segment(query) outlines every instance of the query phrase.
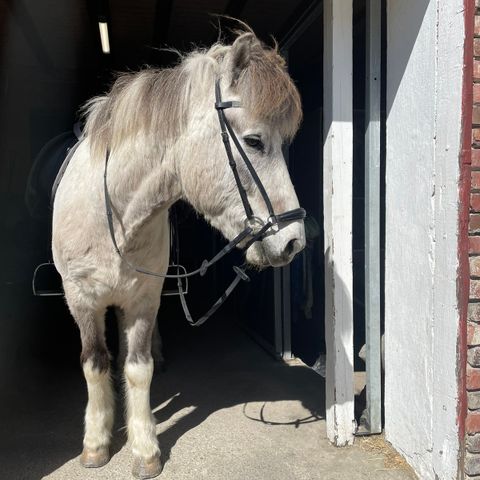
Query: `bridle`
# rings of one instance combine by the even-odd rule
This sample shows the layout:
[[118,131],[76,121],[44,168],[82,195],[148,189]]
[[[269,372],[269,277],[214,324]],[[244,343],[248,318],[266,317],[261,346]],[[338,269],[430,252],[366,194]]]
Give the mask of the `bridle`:
[[[219,78],[215,84],[215,108],[218,114],[222,139],[231,169],[233,173],[246,215],[245,228],[210,260],[204,260],[199,268],[190,272],[179,273],[179,265],[172,265],[177,268],[177,274],[160,274],[132,264],[126,259],[120,250],[116,240],[113,222],[113,210],[107,184],[107,170],[110,151],[106,152],[104,175],[104,189],[105,205],[109,231],[115,251],[127,266],[138,273],[160,278],[176,278],[182,305],[186,319],[193,326],[198,326],[204,323],[225,301],[241,280],[246,281],[250,280],[245,271],[245,264],[233,267],[236,276],[224,292],[203,316],[197,320],[193,320],[187,305],[182,280],[195,275],[204,276],[208,269],[216,263],[243,241],[248,239],[240,250],[245,251],[254,243],[264,238],[272,227],[304,219],[306,215],[304,208],[298,208],[278,214],[275,213],[270,199],[256,171],[240,143],[230,123],[225,114],[225,110],[229,108],[241,108],[241,103],[237,101],[222,101]],[[263,199],[270,215],[265,223],[255,216],[244,187],[241,181],[231,147],[230,137],[247,168]]]

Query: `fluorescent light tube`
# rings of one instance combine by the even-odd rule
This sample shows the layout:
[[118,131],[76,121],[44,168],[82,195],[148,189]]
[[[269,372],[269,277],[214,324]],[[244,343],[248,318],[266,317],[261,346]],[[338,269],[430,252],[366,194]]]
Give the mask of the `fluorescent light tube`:
[[101,43],[102,50],[104,54],[109,54],[110,52],[110,45],[108,31],[108,27],[107,22],[99,22],[99,27]]

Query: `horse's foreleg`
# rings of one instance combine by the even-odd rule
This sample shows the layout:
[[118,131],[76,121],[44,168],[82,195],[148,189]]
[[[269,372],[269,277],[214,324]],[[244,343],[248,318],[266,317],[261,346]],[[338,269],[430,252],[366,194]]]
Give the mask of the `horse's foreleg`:
[[[126,326],[125,316],[123,310],[119,308],[115,309],[118,324],[119,338],[119,347],[117,361],[117,370],[119,371],[123,370],[128,351]],[[162,351],[162,340],[158,328],[158,322],[156,318],[152,333],[152,354],[154,365],[154,371],[164,371],[164,359]]]
[[114,418],[114,399],[110,374],[110,359],[106,345],[104,332],[105,326],[104,311],[96,312],[91,309],[73,306],[70,301],[69,306],[80,330],[82,345],[81,361],[88,391],[88,401],[85,414],[85,431],[83,443],[84,448],[80,460],[81,464],[86,467],[100,467],[109,461],[109,447]]
[[156,422],[151,412],[150,401],[150,386],[154,367],[151,352],[152,336],[158,305],[150,305],[146,302],[134,309],[126,310],[128,351],[124,369],[127,401],[128,434],[135,460],[133,474],[138,478],[152,478],[161,472],[160,451],[156,434]]

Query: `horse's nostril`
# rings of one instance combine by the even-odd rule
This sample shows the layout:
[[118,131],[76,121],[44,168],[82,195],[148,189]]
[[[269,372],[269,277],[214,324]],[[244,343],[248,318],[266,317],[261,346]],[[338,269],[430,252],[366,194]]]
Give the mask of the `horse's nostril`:
[[296,253],[298,250],[299,241],[296,239],[291,239],[287,244],[284,251],[285,255],[290,256],[294,253]]

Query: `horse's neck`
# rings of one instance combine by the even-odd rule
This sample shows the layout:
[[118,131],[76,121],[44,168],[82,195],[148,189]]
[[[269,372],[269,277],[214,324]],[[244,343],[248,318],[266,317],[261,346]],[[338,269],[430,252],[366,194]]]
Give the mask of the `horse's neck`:
[[171,155],[167,155],[163,152],[143,154],[139,152],[125,151],[114,154],[109,162],[108,178],[111,191],[112,202],[121,220],[124,232],[127,238],[135,234],[148,220],[152,215],[160,210],[167,209],[179,198],[180,194],[179,184],[176,175]]
[[191,118],[190,129],[186,131],[167,147],[161,145],[147,146],[155,143],[155,139],[142,138],[132,142],[134,146],[130,146],[126,143],[124,148],[117,152],[112,153],[112,157],[109,163],[109,185],[112,185],[112,200],[122,221],[124,231],[127,237],[138,230],[155,213],[162,209],[167,209],[177,200],[182,197],[182,183],[178,176],[179,164],[191,161],[190,157],[185,154],[186,146],[191,144],[193,139],[189,137],[188,132],[196,132],[195,136],[208,129],[209,121],[216,122],[216,112],[211,107],[211,102],[206,101],[197,103],[190,113]]

